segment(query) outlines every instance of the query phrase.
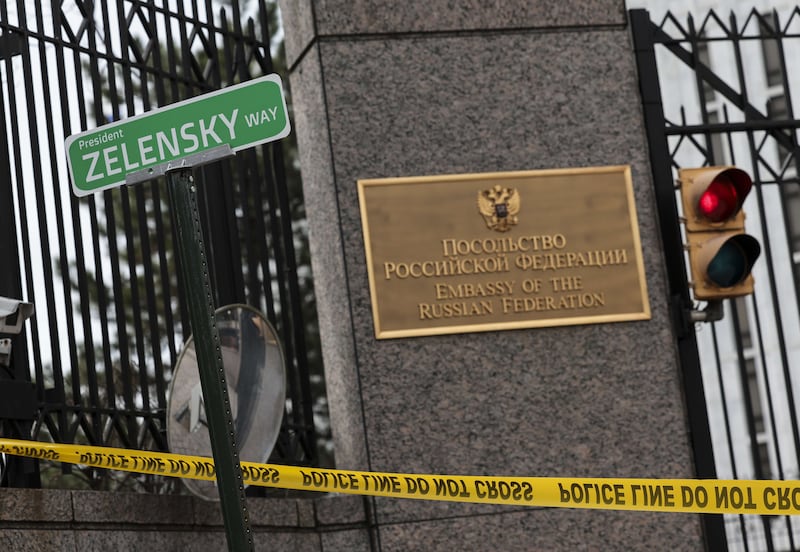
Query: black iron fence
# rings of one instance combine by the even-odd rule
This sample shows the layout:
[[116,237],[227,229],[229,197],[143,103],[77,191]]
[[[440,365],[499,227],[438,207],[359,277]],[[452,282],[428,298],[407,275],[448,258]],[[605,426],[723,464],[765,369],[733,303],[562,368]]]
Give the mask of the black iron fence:
[[[800,192],[797,106],[791,92],[800,85],[800,71],[796,59],[800,53],[800,8],[779,12],[748,11],[722,15],[712,12],[697,18],[666,14],[656,23],[645,10],[630,11],[671,292],[692,431],[698,476],[734,479],[797,479],[800,475],[800,435],[798,431],[798,402],[800,395]],[[699,306],[691,303],[675,188],[678,168],[734,164],[752,175],[755,188],[745,204],[747,232],[760,240],[763,252],[754,269],[756,285],[754,295],[724,302],[725,317],[718,322],[693,325],[685,314]],[[705,516],[709,550],[800,550],[800,521],[786,516]]]
[[[82,198],[71,195],[63,144],[66,136],[167,104],[272,72],[270,25],[275,19],[274,5],[263,2],[203,2],[118,0],[114,3],[79,0],[52,2],[0,2],[0,295],[33,301],[37,312],[22,335],[12,339],[11,362],[0,369],[0,419],[4,436],[166,451],[166,411],[172,370],[189,331],[188,313],[180,298],[173,223],[163,178]],[[215,305],[246,303],[263,312],[279,331],[287,360],[287,398],[283,426],[271,460],[285,463],[314,464],[320,461],[313,409],[324,406],[309,269],[303,238],[302,200],[292,165],[285,165],[285,144],[279,142],[240,152],[234,160],[219,162],[196,171]],[[37,465],[31,461],[12,459],[5,481],[11,485],[67,484],[101,488],[128,486],[163,491],[170,483],[145,477],[127,476],[119,480],[99,471]]]

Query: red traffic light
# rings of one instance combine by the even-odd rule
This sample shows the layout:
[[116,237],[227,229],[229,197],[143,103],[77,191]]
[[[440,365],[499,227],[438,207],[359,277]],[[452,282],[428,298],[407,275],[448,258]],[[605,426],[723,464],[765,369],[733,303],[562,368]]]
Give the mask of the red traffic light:
[[739,211],[752,186],[752,181],[746,172],[736,168],[729,168],[710,176],[710,181],[706,184],[701,177],[697,179],[696,186],[701,189],[697,204],[697,213],[713,223],[723,222],[735,216]]
[[745,233],[743,204],[753,185],[750,176],[742,170],[731,166],[680,169],[679,173],[680,191],[682,200],[692,287],[695,299],[711,301],[751,294],[753,290],[752,268],[761,251],[761,247],[757,239]]

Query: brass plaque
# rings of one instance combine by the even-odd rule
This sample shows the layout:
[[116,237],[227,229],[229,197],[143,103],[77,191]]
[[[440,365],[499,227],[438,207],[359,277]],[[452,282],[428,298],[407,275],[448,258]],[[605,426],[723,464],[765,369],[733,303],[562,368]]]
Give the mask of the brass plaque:
[[377,339],[650,319],[650,314],[629,165],[591,168],[359,180],[358,187],[375,330]]

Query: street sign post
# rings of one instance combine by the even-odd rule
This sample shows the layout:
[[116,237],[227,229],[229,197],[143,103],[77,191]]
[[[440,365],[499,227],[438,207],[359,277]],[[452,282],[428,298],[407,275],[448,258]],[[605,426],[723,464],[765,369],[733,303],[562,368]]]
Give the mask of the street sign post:
[[209,151],[229,148],[233,152],[288,136],[290,124],[280,78],[273,74],[170,105],[68,137],[65,142],[68,166],[74,194],[83,196],[117,186],[149,180],[163,174],[179,161],[188,158],[196,160],[213,160],[206,155]]
[[179,273],[197,350],[198,367],[216,470],[217,482],[229,550],[253,550],[254,546],[250,528],[230,402],[227,391],[219,337],[214,318],[215,309],[196,197],[193,167],[231,156],[236,151],[286,137],[291,129],[280,79],[276,74],[264,77],[216,91],[69,137],[66,141],[67,160],[74,194],[83,196],[125,184],[143,182],[166,174],[177,241],[176,245],[181,269]]
[[212,454],[215,462],[220,504],[230,550],[254,550],[236,441],[232,410],[227,390],[219,335],[214,316],[215,309],[196,198],[196,188],[191,168],[182,168],[167,173],[168,187],[177,234],[177,248],[182,270],[179,271],[197,351],[198,368],[208,424]]

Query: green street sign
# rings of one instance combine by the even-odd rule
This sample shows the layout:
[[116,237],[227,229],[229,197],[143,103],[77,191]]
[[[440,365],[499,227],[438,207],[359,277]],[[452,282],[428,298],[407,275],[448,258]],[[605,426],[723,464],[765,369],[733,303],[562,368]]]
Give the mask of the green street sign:
[[260,144],[280,139],[288,135],[291,129],[280,77],[273,74],[173,104],[88,131],[68,137],[65,142],[68,166],[74,193],[79,197],[127,183],[141,182],[158,176],[187,158],[203,161],[212,152],[219,150],[234,152]]

